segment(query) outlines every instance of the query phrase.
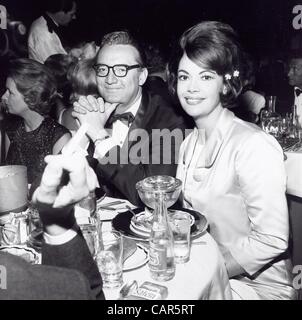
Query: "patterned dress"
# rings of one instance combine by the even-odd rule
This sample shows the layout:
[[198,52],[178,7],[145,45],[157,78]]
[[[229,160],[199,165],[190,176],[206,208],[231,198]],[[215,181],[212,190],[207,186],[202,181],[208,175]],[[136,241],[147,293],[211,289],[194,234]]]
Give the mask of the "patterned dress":
[[54,121],[52,118],[46,117],[38,128],[26,133],[23,119],[18,117],[6,124],[6,132],[10,141],[10,144],[5,163],[8,165],[24,165],[27,167],[28,183],[32,183],[35,179],[40,177],[44,170],[46,163],[43,161],[46,155],[52,154],[53,147],[58,140],[65,134],[70,132],[66,128]]

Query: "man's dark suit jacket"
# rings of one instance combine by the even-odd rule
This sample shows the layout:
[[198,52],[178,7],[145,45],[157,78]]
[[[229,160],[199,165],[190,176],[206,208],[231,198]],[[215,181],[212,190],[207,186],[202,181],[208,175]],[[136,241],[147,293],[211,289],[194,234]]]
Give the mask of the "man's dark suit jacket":
[[63,245],[50,245],[44,244],[42,250],[42,265],[31,265],[21,258],[12,255],[7,253],[0,253],[0,265],[6,267],[7,279],[7,288],[3,289],[0,285],[0,300],[37,300],[65,300],[70,299],[74,300],[93,299],[104,299],[102,288],[102,280],[96,265],[92,258],[86,243],[80,232],[74,239]]
[[292,86],[285,86],[282,91],[276,93],[276,98],[277,96],[276,103],[276,112],[282,115],[283,116],[285,116],[286,113],[290,113],[293,112],[294,100],[295,100],[294,89]]
[[[181,141],[172,141],[171,148],[163,145],[163,140],[159,143],[155,143],[155,138],[152,134],[152,129],[167,129],[172,131],[177,128],[182,130],[182,141],[184,137],[185,128],[192,128],[186,121],[178,108],[167,99],[159,94],[145,90],[143,90],[142,101],[134,120],[129,130],[128,137],[135,133],[135,129],[143,129],[147,131],[148,139],[142,139],[143,141],[132,139],[128,145],[124,143],[122,147],[114,147],[108,153],[113,155],[113,161],[118,154],[118,158],[128,159],[128,164],[121,164],[120,160],[117,164],[108,163],[106,164],[98,162],[96,169],[100,184],[105,185],[106,192],[111,196],[125,198],[136,205],[142,205],[135,187],[136,182],[140,181],[146,177],[156,175],[166,175],[175,176],[176,172],[178,157],[178,153]],[[138,145],[136,141],[139,141],[139,145],[148,150],[146,153],[151,163],[152,157],[158,160],[159,164],[149,163],[143,163],[133,164],[131,161],[139,158],[135,156]],[[171,164],[165,164],[164,157],[171,152]],[[130,161],[128,154],[132,154]]]

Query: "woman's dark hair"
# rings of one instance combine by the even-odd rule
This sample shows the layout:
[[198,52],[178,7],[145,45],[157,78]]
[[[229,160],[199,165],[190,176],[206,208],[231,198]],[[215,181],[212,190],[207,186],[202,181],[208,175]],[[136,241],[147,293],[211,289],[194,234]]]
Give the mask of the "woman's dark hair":
[[174,51],[175,53],[169,64],[168,73],[169,88],[174,95],[176,93],[177,77],[178,64],[183,54],[186,54],[190,60],[202,67],[206,67],[215,71],[218,75],[223,76],[224,82],[228,90],[226,94],[221,94],[221,101],[223,106],[230,107],[234,102],[242,89],[242,84],[241,79],[243,59],[241,46],[239,45],[236,32],[228,25],[220,22],[212,21],[204,21],[186,30],[181,37],[178,46]]
[[54,102],[54,100],[57,95],[57,89],[56,82],[54,77],[44,65],[34,60],[23,58],[21,59],[12,60],[10,64],[8,73],[8,77],[13,79],[19,92],[24,96],[24,100],[27,104],[30,109],[44,116],[49,113]]

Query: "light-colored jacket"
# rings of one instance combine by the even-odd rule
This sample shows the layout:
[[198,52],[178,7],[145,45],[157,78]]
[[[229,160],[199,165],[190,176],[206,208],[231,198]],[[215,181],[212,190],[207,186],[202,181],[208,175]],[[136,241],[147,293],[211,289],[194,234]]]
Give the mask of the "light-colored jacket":
[[28,39],[28,46],[29,58],[37,61],[43,64],[47,58],[52,55],[57,54],[67,54],[65,50],[62,45],[61,41],[57,34],[53,31],[54,32],[49,32],[45,18],[41,16],[33,22],[30,28]]
[[[227,252],[245,271],[247,275],[238,278],[253,288],[261,298],[291,298],[295,293],[292,288],[291,265],[289,259],[284,259],[279,257],[288,249],[289,226],[286,196],[286,176],[282,149],[275,139],[264,132],[254,124],[245,122],[234,116],[231,111],[224,108],[215,128],[205,145],[203,136],[196,128],[184,141],[181,147],[177,176],[183,183],[184,206],[190,207],[201,212],[207,217],[210,227],[210,232],[220,247],[223,253]],[[195,153],[198,148],[201,152]],[[275,258],[280,261],[273,262]]]

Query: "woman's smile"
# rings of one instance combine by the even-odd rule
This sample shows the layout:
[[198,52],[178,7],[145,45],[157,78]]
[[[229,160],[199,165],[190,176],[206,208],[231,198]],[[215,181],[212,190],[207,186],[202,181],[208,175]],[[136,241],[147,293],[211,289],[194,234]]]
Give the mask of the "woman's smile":
[[188,105],[195,105],[199,104],[206,99],[204,98],[194,97],[190,97],[188,96],[184,98],[186,99],[185,100]]

